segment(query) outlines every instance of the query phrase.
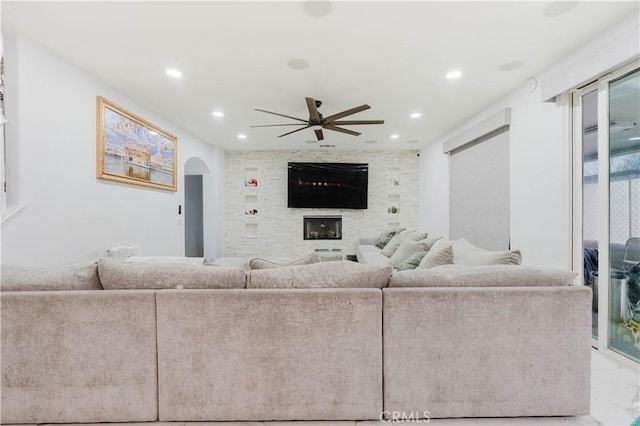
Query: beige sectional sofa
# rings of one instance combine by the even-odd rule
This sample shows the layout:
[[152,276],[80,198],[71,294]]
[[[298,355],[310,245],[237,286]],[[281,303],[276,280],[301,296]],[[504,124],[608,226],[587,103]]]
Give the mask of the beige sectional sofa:
[[[589,413],[591,291],[586,287],[569,285],[575,274],[554,270],[516,266],[465,267],[452,265],[430,269],[398,272],[387,266],[364,265],[349,261],[329,262],[253,271],[201,265],[181,266],[126,263],[106,259],[95,266],[97,274],[71,274],[66,281],[54,272],[56,286],[46,286],[46,273],[31,274],[28,284],[3,271],[1,300],[2,402],[0,415],[3,423],[71,423],[168,421],[376,420],[387,411],[433,417],[545,416],[576,415]],[[108,285],[109,290],[95,290],[95,277]]]

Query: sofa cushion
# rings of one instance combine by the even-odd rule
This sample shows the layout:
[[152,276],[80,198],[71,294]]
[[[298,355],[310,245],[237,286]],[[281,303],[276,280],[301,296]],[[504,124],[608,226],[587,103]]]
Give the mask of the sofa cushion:
[[416,253],[425,251],[425,244],[418,241],[408,240],[404,240],[400,245],[393,255],[389,260],[389,262],[394,268],[398,268],[400,264]]
[[406,228],[392,228],[382,232],[378,238],[378,239],[375,244],[375,246],[381,249],[383,249],[396,234],[401,232]]
[[577,275],[575,272],[549,268],[540,267],[509,265],[488,265],[471,267],[460,265],[446,265],[428,269],[418,269],[393,273],[389,281],[389,287],[508,287],[531,286],[563,286],[570,285]]
[[129,289],[158,289],[181,288],[219,289],[244,288],[246,281],[246,272],[240,269],[199,264],[177,263],[132,263],[111,259],[101,259],[98,264],[98,272],[102,285],[106,290]]
[[393,270],[392,266],[372,265],[362,264],[350,261],[335,261],[312,264],[250,271],[247,288],[366,288],[370,287],[379,288],[386,287]]
[[299,259],[293,260],[279,259],[281,260],[271,259],[269,260],[261,258],[255,258],[251,259],[249,263],[250,269],[262,269],[277,268],[285,266],[292,266],[309,264],[318,263],[321,261],[320,255],[314,251],[308,255]]
[[422,260],[427,254],[429,252],[423,251],[422,252],[418,252],[414,254],[410,257],[404,261],[398,266],[397,270],[401,271],[404,270],[408,270],[415,269],[419,265]]
[[362,253],[361,254],[361,259],[360,263],[372,265],[381,265],[383,266],[390,265],[390,259],[385,256],[378,251],[374,252],[375,251],[367,251]]
[[426,233],[420,233],[414,230],[405,230],[401,232],[394,235],[387,245],[380,252],[387,257],[392,257],[395,252],[399,247],[403,240],[412,240],[416,241],[425,239],[429,235]]
[[453,243],[453,252],[454,256],[453,263],[468,266],[493,265],[520,265],[522,258],[520,250],[493,251],[487,250],[475,246],[464,238],[461,238]]
[[89,262],[91,263],[77,264],[55,268],[46,268],[27,266],[7,265],[3,265],[1,269],[1,282],[0,289],[3,291],[51,291],[74,290],[103,290],[98,277],[97,262]]
[[442,240],[442,236],[437,237],[427,237],[419,241],[425,245],[425,249],[426,251],[430,251],[432,249],[436,242]]
[[453,251],[452,246],[448,245],[439,249],[431,249],[418,265],[417,269],[427,269],[435,267],[454,263],[453,262]]

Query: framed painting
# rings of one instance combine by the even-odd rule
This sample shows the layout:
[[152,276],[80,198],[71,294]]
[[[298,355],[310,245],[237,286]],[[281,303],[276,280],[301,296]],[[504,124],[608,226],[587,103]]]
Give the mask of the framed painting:
[[170,191],[177,191],[177,138],[171,134],[102,97],[97,96],[97,177],[101,179],[155,188]]

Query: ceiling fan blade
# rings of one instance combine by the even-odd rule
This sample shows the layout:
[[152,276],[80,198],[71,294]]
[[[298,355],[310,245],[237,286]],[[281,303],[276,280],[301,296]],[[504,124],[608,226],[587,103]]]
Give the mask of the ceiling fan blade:
[[252,128],[262,127],[266,127],[285,126],[303,126],[306,124],[298,123],[291,123],[289,124],[280,124],[264,125],[260,125],[248,126]]
[[371,108],[369,105],[365,104],[360,106],[352,108],[324,118],[323,122],[327,123],[331,123],[335,120],[343,117],[357,113]]
[[335,125],[363,125],[384,124],[384,120],[351,120],[353,121],[345,120],[341,121],[334,121],[330,124]]
[[316,136],[318,141],[320,141],[324,139],[324,137],[322,131],[322,130],[318,129],[320,130],[314,130]]
[[340,128],[333,125],[324,125],[323,128],[329,130],[331,130],[344,133],[355,136],[358,136],[362,133],[357,132],[347,129]]
[[309,121],[298,118],[278,113],[260,109],[254,109],[257,111],[263,112],[275,115],[292,119],[306,123]]
[[308,128],[312,126],[311,125],[307,125],[307,126],[302,127],[293,131],[283,134],[277,137],[281,137],[294,133]]
[[320,118],[319,113],[316,106],[316,101],[312,98],[306,97],[305,99],[306,101],[310,116],[309,121],[312,122],[316,123],[320,123]]

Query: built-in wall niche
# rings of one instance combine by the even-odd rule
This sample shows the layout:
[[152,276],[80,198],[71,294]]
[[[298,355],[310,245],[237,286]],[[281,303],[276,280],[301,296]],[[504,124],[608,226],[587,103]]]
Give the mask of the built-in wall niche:
[[399,213],[400,205],[400,194],[389,194],[387,198],[387,213],[395,215]]
[[394,187],[397,190],[400,185],[400,168],[398,167],[390,167],[388,173],[388,186],[391,188],[392,192]]
[[254,216],[259,213],[258,204],[258,194],[245,194],[244,198],[245,202],[244,211],[245,215]]
[[258,228],[258,223],[255,223],[251,222],[249,223],[245,223],[245,238],[250,239],[256,239],[259,237]]
[[245,186],[253,187],[257,187],[258,185],[258,168],[256,167],[249,167],[245,168],[245,177],[244,182]]

